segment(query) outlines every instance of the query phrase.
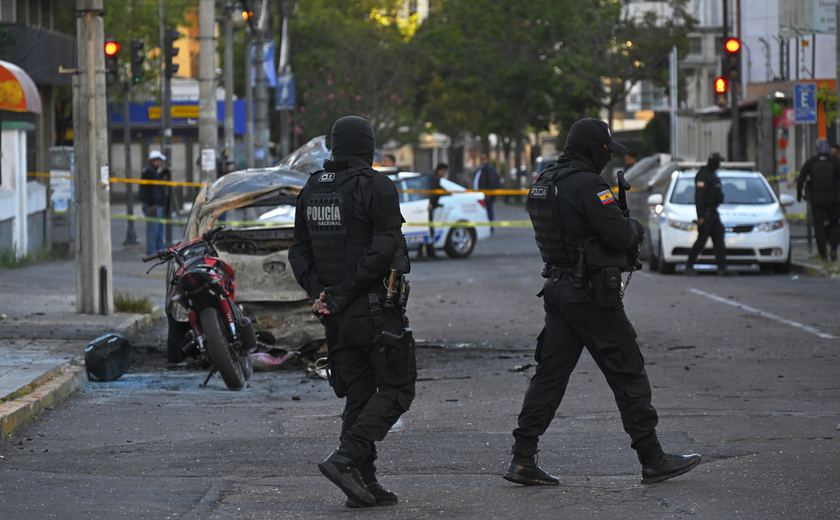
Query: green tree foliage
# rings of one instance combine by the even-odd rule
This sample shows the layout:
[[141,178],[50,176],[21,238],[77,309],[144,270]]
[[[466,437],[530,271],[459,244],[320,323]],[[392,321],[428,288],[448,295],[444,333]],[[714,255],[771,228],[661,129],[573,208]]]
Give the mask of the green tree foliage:
[[586,95],[590,103],[608,110],[611,125],[616,105],[626,99],[633,85],[643,80],[660,80],[663,72],[667,69],[667,59],[673,47],[677,45],[679,53],[685,53],[687,46],[687,35],[697,23],[685,10],[686,0],[671,0],[669,4],[672,12],[662,14],[653,9],[633,16],[628,5],[616,0],[566,0],[565,17],[553,26],[566,30],[555,35],[554,64],[567,75]]
[[535,0],[524,2],[513,0],[446,0],[419,29],[414,43],[415,53],[419,58],[418,69],[426,74],[418,74],[418,82],[423,86],[419,100],[425,115],[441,131],[456,137],[465,132],[483,136],[494,133],[515,138],[522,135],[528,126],[545,130],[555,119],[555,114],[580,113],[580,94],[551,64],[553,29],[549,18],[562,19],[563,1]]
[[406,100],[411,80],[407,47],[407,34],[412,28],[397,21],[397,9],[401,3],[395,0],[312,0],[300,4],[295,15],[290,21],[292,67],[296,80],[296,109],[292,117],[293,128],[303,140],[328,133],[335,119],[348,115],[357,115],[370,120],[376,132],[378,144],[394,138],[409,138],[400,130],[411,126],[411,111]]

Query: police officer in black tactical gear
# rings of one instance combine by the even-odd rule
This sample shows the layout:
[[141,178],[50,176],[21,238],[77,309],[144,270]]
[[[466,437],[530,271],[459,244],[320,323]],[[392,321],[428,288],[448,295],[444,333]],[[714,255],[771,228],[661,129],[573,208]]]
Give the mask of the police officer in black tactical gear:
[[625,313],[620,299],[621,271],[633,269],[643,234],[643,226],[620,210],[607,183],[599,174],[611,159],[611,152],[621,154],[625,147],[612,140],[607,123],[594,119],[582,119],[571,127],[563,152],[557,162],[542,173],[530,190],[526,205],[535,230],[536,241],[545,264],[544,276],[548,278],[540,295],[544,297],[545,325],[537,340],[535,359],[538,364],[525,396],[514,437],[512,462],[504,478],[523,485],[559,485],[559,480],[538,467],[536,458],[539,437],[546,431],[562,400],[570,377],[584,348],[589,351],[614,393],[625,431],[629,434],[642,466],[642,483],[655,483],[680,475],[694,468],[700,461],[700,455],[677,456],[665,454],[656,436],[657,413],[651,404],[651,390],[634,330]]
[[807,160],[801,168],[797,186],[797,198],[800,203],[803,199],[803,191],[810,203],[813,217],[815,235],[818,251],[823,262],[827,262],[829,258],[826,246],[826,220],[828,224],[831,261],[837,261],[838,241],[840,241],[840,160],[830,155],[829,145],[824,139],[816,142],[817,155]]
[[722,184],[717,171],[724,159],[719,153],[715,152],[710,155],[706,165],[700,168],[695,177],[695,203],[697,215],[698,237],[689,253],[687,262],[683,274],[690,276],[698,275],[693,267],[710,237],[712,238],[715,257],[718,269],[718,275],[725,276],[733,276],[738,274],[727,268],[725,239],[725,230],[718,211],[718,206],[724,202],[724,194],[722,190]]
[[390,429],[409,408],[415,394],[416,370],[413,341],[405,313],[408,285],[404,275],[410,270],[396,186],[387,176],[372,169],[375,141],[373,129],[367,120],[350,115],[335,122],[330,137],[332,160],[325,161],[323,171],[314,172],[296,200],[295,241],[289,252],[289,260],[297,281],[314,300],[313,311],[323,318],[326,330],[330,384],[339,398],[346,397],[339,448],[326,460],[318,465],[321,472],[347,495],[350,508],[397,503],[397,496],[380,485],[375,477],[376,441],[382,441]]

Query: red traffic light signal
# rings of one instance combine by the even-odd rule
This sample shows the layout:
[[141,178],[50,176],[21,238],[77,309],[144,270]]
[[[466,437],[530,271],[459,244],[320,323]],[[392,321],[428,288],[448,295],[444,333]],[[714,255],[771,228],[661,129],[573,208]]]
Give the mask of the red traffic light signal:
[[106,40],[104,49],[106,56],[114,56],[119,52],[120,46],[118,42],[114,40]]
[[739,51],[741,46],[740,41],[735,38],[731,38],[726,41],[724,46],[726,51],[729,53],[735,53]]
[[725,94],[727,90],[727,84],[726,79],[722,77],[717,77],[714,82],[714,87],[715,93],[720,94]]
[[740,82],[741,62],[741,41],[737,38],[729,38],[724,43],[722,63],[722,70],[723,76],[729,80],[732,84],[736,85]]

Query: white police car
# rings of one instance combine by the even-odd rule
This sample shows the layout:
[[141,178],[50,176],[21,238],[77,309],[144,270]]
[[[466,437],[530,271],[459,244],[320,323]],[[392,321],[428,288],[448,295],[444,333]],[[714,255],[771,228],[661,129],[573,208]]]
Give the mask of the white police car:
[[[428,207],[430,202],[430,194],[410,192],[413,190],[430,190],[431,175],[404,172],[389,173],[380,168],[383,173],[388,173],[400,192],[400,210],[407,224],[402,227],[409,248],[433,242],[435,249],[444,249],[451,258],[465,258],[471,255],[477,241],[489,238],[491,233],[483,193],[468,192],[461,186],[446,179],[440,179],[441,189],[454,193],[441,195],[439,201],[440,207],[436,208],[433,215],[434,222],[447,224],[434,229],[434,236],[432,237],[429,221]],[[459,227],[459,223],[468,225]]]
[[[781,206],[793,205],[793,197],[783,194],[778,199],[762,174],[753,170],[728,169],[725,163],[718,172],[725,200],[718,210],[725,229],[726,256],[728,265],[757,265],[763,270],[773,270],[778,273],[789,273],[791,265],[790,229]],[[686,262],[690,251],[698,236],[694,195],[695,189],[694,181],[699,165],[682,165],[682,169],[671,173],[670,182],[664,194],[653,194],[648,197],[650,268],[666,275],[675,272],[675,264]],[[698,266],[716,263],[710,238],[697,261]]]
[[[400,210],[406,222],[402,228],[409,249],[416,248],[434,241],[435,249],[443,249],[451,258],[465,258],[471,255],[477,241],[490,237],[490,231],[483,193],[467,192],[463,187],[446,179],[440,181],[442,189],[453,192],[448,195],[441,195],[439,201],[440,207],[436,208],[434,214],[434,222],[445,223],[446,225],[434,228],[434,237],[431,230],[428,209],[430,201],[430,195],[426,193],[415,193],[411,190],[430,190],[431,175],[403,172],[389,171],[385,168],[378,168],[393,180],[400,193]],[[283,205],[259,216],[259,221],[293,225],[295,217],[295,206]]]

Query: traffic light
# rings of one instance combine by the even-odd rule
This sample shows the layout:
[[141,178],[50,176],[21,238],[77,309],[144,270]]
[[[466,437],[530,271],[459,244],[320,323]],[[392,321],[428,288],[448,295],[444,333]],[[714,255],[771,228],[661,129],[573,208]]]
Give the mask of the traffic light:
[[142,66],[145,59],[144,50],[144,42],[138,39],[131,39],[131,69],[132,83],[139,83],[143,76],[143,68]]
[[164,47],[165,69],[165,77],[170,80],[177,71],[180,65],[173,63],[174,57],[178,55],[179,49],[174,46],[174,42],[179,38],[180,34],[178,30],[168,26],[164,31]]
[[724,44],[723,61],[722,72],[724,77],[732,84],[738,84],[740,80],[741,66],[741,43],[739,39],[735,38],[728,38]]
[[715,102],[717,106],[723,107],[727,105],[727,80],[723,77],[719,77],[714,80]]
[[107,84],[112,84],[117,82],[119,78],[118,63],[118,53],[121,45],[114,39],[107,39],[104,46],[105,60],[106,80]]

